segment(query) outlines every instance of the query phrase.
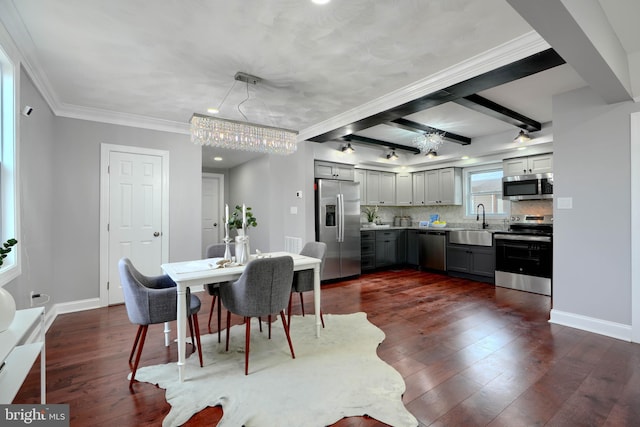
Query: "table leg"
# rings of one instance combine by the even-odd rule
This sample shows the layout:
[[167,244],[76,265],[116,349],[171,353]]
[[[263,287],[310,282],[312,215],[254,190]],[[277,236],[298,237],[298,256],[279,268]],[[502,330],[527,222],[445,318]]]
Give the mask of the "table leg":
[[316,265],[313,270],[314,270],[314,306],[316,325],[316,337],[319,338],[322,324],[321,319],[321,301],[320,280],[320,266]]
[[170,322],[165,322],[164,325],[164,331],[163,331],[165,335],[165,346],[168,347],[169,347],[170,343],[170,330],[171,332],[170,326]]
[[179,374],[179,382],[184,382],[185,349],[186,345],[186,322],[187,318],[186,307],[186,286],[182,285],[178,281],[177,286],[177,330],[178,352],[178,362],[177,362]]

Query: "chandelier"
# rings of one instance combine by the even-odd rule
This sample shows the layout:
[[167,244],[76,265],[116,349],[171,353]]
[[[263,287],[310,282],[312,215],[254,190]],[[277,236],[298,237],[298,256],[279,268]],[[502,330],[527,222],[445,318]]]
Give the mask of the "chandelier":
[[430,133],[421,134],[415,137],[413,140],[414,145],[424,154],[435,153],[442,144],[444,140],[444,133],[432,132],[428,132]]
[[[194,113],[191,118],[190,123],[191,141],[196,144],[211,146],[229,149],[285,155],[294,153],[297,149],[297,131],[239,121],[225,119]],[[247,98],[243,102],[248,101],[248,83],[255,84],[262,79],[238,71],[235,76],[235,81],[242,81],[247,83]],[[238,107],[239,111],[246,121],[246,117],[240,108],[242,102]],[[219,109],[233,87],[233,85],[220,105]]]

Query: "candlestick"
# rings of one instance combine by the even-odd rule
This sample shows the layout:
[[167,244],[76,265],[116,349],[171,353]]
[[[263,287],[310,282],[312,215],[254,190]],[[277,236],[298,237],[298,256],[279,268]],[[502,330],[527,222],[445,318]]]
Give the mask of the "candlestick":
[[229,235],[229,209],[228,204],[225,204],[225,238],[228,239]]
[[242,228],[245,229],[246,229],[247,220],[246,219],[246,206],[247,205],[243,204],[242,211]]

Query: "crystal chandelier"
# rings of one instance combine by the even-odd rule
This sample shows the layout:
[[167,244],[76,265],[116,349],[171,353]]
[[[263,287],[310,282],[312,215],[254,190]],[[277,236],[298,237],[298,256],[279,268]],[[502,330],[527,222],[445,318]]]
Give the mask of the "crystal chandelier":
[[427,154],[430,153],[435,153],[442,144],[444,140],[444,133],[432,132],[428,132],[430,133],[421,134],[415,137],[413,140],[414,145],[423,153]]
[[223,119],[193,113],[191,120],[191,141],[197,144],[231,149],[285,155],[294,153],[297,148],[297,132],[290,130],[253,124],[245,122]]
[[[297,131],[239,121],[219,118],[194,113],[190,121],[190,127],[191,141],[196,144],[218,147],[222,148],[285,155],[294,153],[297,149]],[[247,86],[247,98],[238,106],[238,110],[245,119],[247,118],[239,107],[249,99],[248,84],[256,84],[262,79],[242,72],[237,72],[234,80],[246,82]],[[220,104],[219,110],[233,87],[233,85]]]

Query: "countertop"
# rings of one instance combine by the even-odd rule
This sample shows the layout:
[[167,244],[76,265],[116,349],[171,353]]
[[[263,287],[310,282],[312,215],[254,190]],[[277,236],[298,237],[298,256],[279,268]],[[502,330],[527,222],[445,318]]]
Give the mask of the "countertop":
[[[374,231],[397,230],[408,230],[431,231],[461,231],[470,230],[481,231],[481,228],[467,227],[463,227],[459,226],[439,228],[435,227],[425,227],[411,226],[407,227],[393,226],[377,226],[375,227],[361,227],[360,230],[363,231]],[[505,231],[500,229],[490,229],[488,228],[483,230],[492,233]]]

